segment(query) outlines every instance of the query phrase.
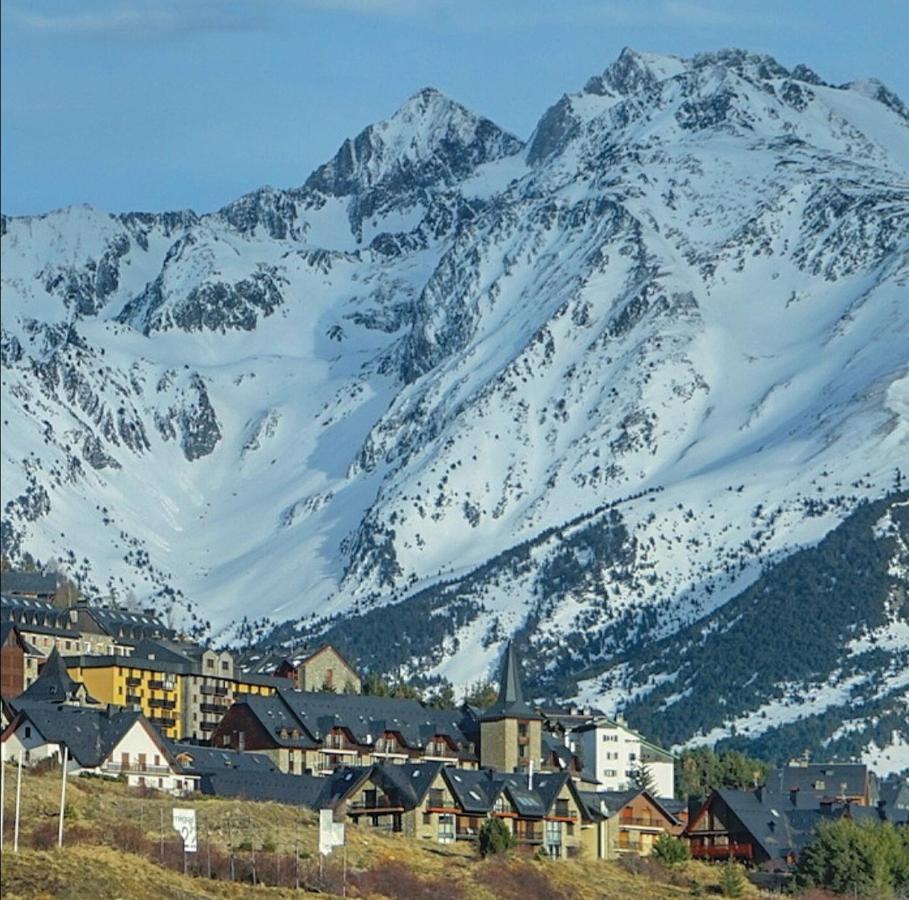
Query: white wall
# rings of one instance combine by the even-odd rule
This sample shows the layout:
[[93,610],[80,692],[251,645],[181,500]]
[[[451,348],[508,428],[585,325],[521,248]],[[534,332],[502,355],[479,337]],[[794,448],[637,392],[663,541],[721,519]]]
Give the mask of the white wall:
[[[640,738],[619,723],[604,721],[596,727],[572,734],[583,747],[584,771],[600,782],[597,791],[619,791],[633,787],[631,774],[641,766],[642,747]],[[674,771],[672,763],[648,762],[647,766],[654,778],[654,794],[658,797],[672,797],[674,793]]]

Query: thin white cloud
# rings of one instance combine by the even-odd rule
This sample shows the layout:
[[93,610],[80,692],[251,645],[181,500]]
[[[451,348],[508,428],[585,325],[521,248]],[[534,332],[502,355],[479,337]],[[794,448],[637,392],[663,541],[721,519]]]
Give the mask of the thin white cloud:
[[37,34],[82,37],[102,37],[109,36],[142,39],[198,33],[249,30],[261,27],[265,21],[262,16],[252,14],[240,4],[190,3],[192,2],[135,6],[116,5],[90,11],[70,12],[71,6],[64,12],[40,12],[20,7],[4,7],[6,24]]

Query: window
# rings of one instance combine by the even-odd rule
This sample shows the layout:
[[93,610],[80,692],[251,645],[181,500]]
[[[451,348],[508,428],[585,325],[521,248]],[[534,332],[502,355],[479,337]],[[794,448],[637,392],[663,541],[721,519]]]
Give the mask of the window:
[[214,668],[214,660],[210,658],[209,657],[206,661],[206,669],[211,670],[215,669]]
[[154,763],[155,767],[160,766],[160,756],[159,754],[155,754],[154,759]]
[[444,791],[439,788],[431,788],[429,794],[429,805],[432,807],[440,807],[444,806]]
[[546,821],[545,835],[546,849],[549,856],[558,858],[561,854],[562,832],[561,823],[556,821]]
[[526,759],[528,754],[528,746],[525,744],[518,744],[518,755],[520,759]]
[[528,724],[524,722],[520,722],[518,725],[518,734],[519,738],[526,738],[528,735]]
[[30,738],[31,736],[31,727],[29,726],[25,726],[25,738]]
[[494,812],[508,812],[510,811],[508,803],[504,796],[500,795],[497,799],[494,806]]
[[221,670],[227,672],[225,671],[229,671],[229,661],[225,660],[221,660]]
[[603,769],[603,776],[608,778],[617,776],[617,771],[613,769]]
[[826,784],[824,780],[819,780],[814,782],[814,790],[826,790]]
[[454,816],[450,814],[441,814],[438,818],[438,840],[442,843],[452,843],[455,839],[455,823]]
[[324,682],[325,687],[330,688],[334,687],[333,676],[333,668],[327,668],[325,673]]
[[555,815],[562,817],[568,817],[570,814],[568,800],[566,799],[558,799],[556,802],[556,806]]

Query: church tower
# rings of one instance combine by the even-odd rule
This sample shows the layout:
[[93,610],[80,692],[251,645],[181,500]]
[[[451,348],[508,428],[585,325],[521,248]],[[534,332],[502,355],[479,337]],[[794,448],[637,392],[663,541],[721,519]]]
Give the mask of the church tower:
[[500,675],[498,696],[494,704],[482,714],[480,721],[480,764],[484,767],[490,767],[507,772],[519,771],[529,767],[532,761],[536,769],[541,765],[542,745],[542,717],[524,702],[517,654],[511,641],[506,647]]

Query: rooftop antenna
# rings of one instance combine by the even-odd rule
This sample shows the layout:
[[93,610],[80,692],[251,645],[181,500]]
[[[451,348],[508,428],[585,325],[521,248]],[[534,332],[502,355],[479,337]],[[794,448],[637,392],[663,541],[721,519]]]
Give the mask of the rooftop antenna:
[[533,784],[532,785],[533,773],[533,766],[534,762],[532,757],[529,762],[528,773],[528,790],[532,790]]

